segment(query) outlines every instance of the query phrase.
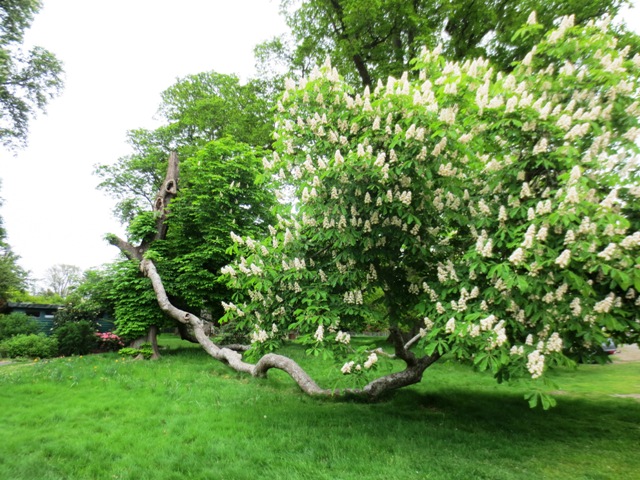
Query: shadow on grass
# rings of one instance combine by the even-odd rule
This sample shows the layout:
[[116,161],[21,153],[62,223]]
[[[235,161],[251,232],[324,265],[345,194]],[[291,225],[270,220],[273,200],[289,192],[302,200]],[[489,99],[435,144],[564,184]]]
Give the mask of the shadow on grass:
[[[614,437],[619,441],[637,442],[639,433],[640,403],[632,399],[615,398],[604,396],[581,398],[571,394],[557,396],[558,406],[545,412],[540,408],[531,409],[524,398],[524,391],[515,387],[497,386],[491,378],[467,371],[463,367],[453,366],[453,372],[445,367],[433,378],[427,378],[420,384],[392,392],[373,402],[356,398],[327,399],[307,397],[284,372],[271,371],[266,379],[255,379],[235,372],[225,365],[212,359],[204,364],[211,375],[222,377],[230,382],[250,383],[263,394],[269,392],[286,398],[279,399],[286,404],[290,401],[314,404],[321,411],[330,409],[333,415],[352,417],[354,407],[365,421],[379,422],[380,416],[404,423],[437,425],[444,422],[461,431],[482,435],[486,432],[516,439],[522,435],[530,441],[571,443],[577,445]],[[187,345],[174,347],[163,351],[164,357],[178,361],[206,361],[209,355],[200,348]],[[303,355],[302,346],[291,345],[286,353],[293,353],[294,357]],[[455,386],[456,377],[463,381],[465,385]],[[322,371],[316,371],[322,385]],[[477,385],[472,381],[480,381]]]
[[591,442],[595,438],[609,438],[626,439],[630,442],[637,442],[639,431],[640,403],[633,400],[623,399],[584,399],[566,396],[559,397],[557,406],[547,411],[538,408],[532,409],[524,399],[521,393],[499,392],[487,392],[468,390],[458,390],[450,387],[433,393],[424,393],[410,389],[396,392],[393,397],[386,400],[387,414],[403,420],[417,421],[424,420],[426,414],[427,418],[440,416],[451,419],[462,428],[475,431],[490,431],[494,434],[509,436],[514,435],[524,435],[531,441],[569,441],[579,443]]
[[172,347],[161,349],[160,352],[161,357],[173,358],[182,357],[201,358],[208,357],[208,355],[203,349],[198,346],[194,347],[186,346],[180,346],[176,347]]

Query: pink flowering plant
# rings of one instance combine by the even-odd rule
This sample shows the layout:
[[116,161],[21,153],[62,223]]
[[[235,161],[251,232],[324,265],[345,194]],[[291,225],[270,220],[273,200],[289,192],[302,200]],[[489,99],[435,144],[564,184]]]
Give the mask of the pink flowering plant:
[[124,347],[124,344],[119,336],[111,332],[106,332],[102,333],[96,332],[96,341],[97,347],[100,352],[106,352],[117,351]]
[[[426,368],[446,354],[493,373],[499,381],[518,378],[540,383],[549,367],[570,364],[609,338],[635,342],[640,331],[640,179],[638,163],[640,56],[619,45],[608,18],[576,27],[571,16],[560,19],[557,29],[543,36],[533,14],[517,35],[542,39],[510,72],[498,72],[487,60],[447,61],[437,49],[423,51],[415,63],[415,71],[356,93],[327,62],[307,79],[288,81],[278,108],[275,153],[263,161],[272,181],[285,198],[267,239],[233,237],[239,260],[222,271],[236,292],[232,303],[224,303],[226,318],[251,331],[252,350],[257,354],[277,349],[285,332],[296,330],[312,351],[339,351],[342,362],[336,373],[349,376],[384,359],[378,355],[367,363],[350,358],[343,324],[354,330],[373,321],[386,325],[394,344],[394,360],[405,363],[405,371],[372,381],[362,390],[374,395],[382,388],[396,388],[420,381]],[[536,390],[529,402],[550,406],[554,400]]]

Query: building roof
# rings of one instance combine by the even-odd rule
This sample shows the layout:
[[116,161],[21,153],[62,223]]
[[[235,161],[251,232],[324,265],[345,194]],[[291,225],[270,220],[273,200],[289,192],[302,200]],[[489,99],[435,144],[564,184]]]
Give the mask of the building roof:
[[19,308],[24,309],[57,310],[63,307],[63,305],[55,304],[40,304],[34,303],[12,302],[8,302],[6,306],[10,309]]

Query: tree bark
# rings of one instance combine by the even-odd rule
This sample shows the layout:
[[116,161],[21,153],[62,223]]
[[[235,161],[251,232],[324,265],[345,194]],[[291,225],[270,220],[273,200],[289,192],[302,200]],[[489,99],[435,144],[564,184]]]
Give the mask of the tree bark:
[[[146,252],[154,241],[166,238],[167,228],[166,220],[168,213],[168,206],[170,202],[177,194],[179,175],[179,160],[176,152],[171,152],[168,160],[167,171],[162,185],[156,197],[154,204],[154,211],[158,213],[158,217],[156,221],[156,232],[152,238],[144,239],[139,246],[135,246],[115,235],[107,235],[106,239],[111,244],[119,248],[122,253],[128,258],[132,260],[142,261]],[[131,348],[136,348],[145,343],[151,343],[153,352],[151,359],[161,358],[157,343],[158,326],[152,325],[147,332],[146,336],[140,337],[131,343]]]
[[[177,328],[179,333],[182,340],[188,341],[192,343],[198,343],[197,339],[190,325],[184,324],[178,324]],[[211,336],[214,330],[214,323],[207,320],[202,319],[205,332],[206,333]]]
[[[152,325],[147,331],[146,335],[139,337],[131,342],[129,346],[131,348],[140,348],[144,344],[150,344],[152,348],[153,353],[150,359],[154,360],[160,358],[160,355],[157,341],[157,337],[159,329],[156,325]],[[142,356],[135,357],[139,359],[143,357]]]

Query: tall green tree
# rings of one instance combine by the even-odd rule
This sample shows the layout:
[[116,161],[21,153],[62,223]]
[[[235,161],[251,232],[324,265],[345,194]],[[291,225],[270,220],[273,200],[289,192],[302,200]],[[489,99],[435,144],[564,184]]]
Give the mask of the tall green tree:
[[271,145],[272,123],[272,108],[275,102],[270,98],[268,85],[260,80],[251,80],[242,85],[237,76],[210,72],[204,72],[183,77],[161,94],[162,102],[158,112],[167,122],[167,133],[173,143],[171,148],[178,149],[183,146],[200,146],[210,141],[230,136],[240,142],[263,147]]
[[124,223],[129,223],[138,213],[151,210],[166,169],[168,156],[171,151],[177,151],[182,159],[188,158],[209,142],[230,136],[239,142],[258,147],[266,147],[271,144],[272,118],[275,102],[273,93],[266,82],[254,80],[241,84],[237,76],[221,74],[216,72],[204,72],[179,79],[161,94],[162,100],[158,113],[166,124],[154,130],[139,129],[128,132],[128,142],[133,150],[132,154],[121,158],[114,164],[96,166],[95,173],[101,180],[99,187],[118,201],[113,212]]
[[151,249],[162,257],[162,275],[169,280],[166,285],[169,294],[182,307],[192,311],[207,311],[212,318],[217,320],[224,314],[221,304],[230,294],[225,282],[219,280],[220,270],[233,259],[227,250],[232,246],[231,234],[259,236],[266,232],[267,225],[274,221],[271,210],[275,203],[275,197],[259,179],[263,174],[262,158],[267,154],[260,149],[226,138],[208,143],[193,156],[181,162],[181,183],[179,194],[172,202],[166,223],[168,228],[166,238],[154,243]]
[[26,144],[29,121],[38,111],[43,111],[49,100],[58,94],[63,85],[62,76],[63,71],[61,62],[51,52],[37,46],[25,52],[22,46],[25,32],[31,25],[34,17],[41,8],[41,2],[37,0],[3,0],[0,4],[0,141],[6,147],[15,148]]
[[605,14],[615,15],[626,0],[595,0],[587,2],[580,0],[493,0],[480,2],[475,0],[379,0],[281,0],[281,9],[291,30],[291,39],[281,38],[270,41],[258,48],[259,57],[264,61],[279,60],[303,75],[308,74],[313,66],[321,64],[327,56],[349,82],[355,85],[374,85],[378,79],[384,81],[388,75],[398,77],[411,68],[411,63],[423,45],[432,48],[442,43],[445,57],[455,60],[480,56],[491,59],[494,64],[502,70],[508,70],[513,61],[521,58],[540,39],[532,35],[525,41],[513,38],[515,32],[526,20],[531,11],[537,11],[540,24],[549,29],[557,17],[576,13],[576,23],[581,24]]
[[[162,259],[161,268],[167,293],[175,304],[203,315],[215,322],[224,314],[220,303],[230,295],[226,282],[219,281],[221,270],[232,258],[228,250],[232,246],[231,231],[241,235],[262,235],[273,220],[271,209],[275,202],[275,196],[259,181],[263,171],[262,160],[265,153],[260,149],[227,138],[208,142],[193,156],[180,163],[180,195],[167,206],[166,217],[163,221],[164,234],[158,235],[157,209],[141,213],[129,223],[127,245],[141,244],[140,248],[131,249],[127,254],[132,260],[139,260],[138,251],[143,250],[146,257]],[[136,264],[128,260],[110,267],[111,289],[109,296],[112,302],[119,334],[135,340],[142,337],[153,343],[148,334],[166,325],[166,318],[155,301],[148,279],[142,277]],[[122,245],[122,241],[111,237],[110,241],[116,245]],[[187,330],[181,330],[184,336],[189,337]]]
[[[149,255],[159,255],[167,261],[162,263],[168,291],[173,301],[182,306],[199,312],[204,311],[214,320],[221,316],[220,301],[228,295],[225,283],[218,283],[219,269],[231,260],[226,251],[231,245],[230,231],[247,234],[263,231],[271,218],[269,210],[275,202],[273,195],[257,182],[262,172],[263,146],[270,142],[272,107],[268,90],[260,82],[250,82],[242,86],[236,76],[209,72],[185,77],[163,92],[160,113],[166,121],[165,125],[153,131],[139,130],[130,132],[129,138],[135,153],[118,161],[115,165],[97,167],[96,172],[102,179],[100,187],[117,198],[116,213],[128,228],[128,243],[143,242]],[[173,201],[165,223],[166,235],[156,236],[156,194],[162,187],[169,153],[173,148],[180,157],[180,197]],[[147,307],[131,303],[137,299],[120,295],[115,313],[120,332],[131,335],[153,325],[153,318],[161,319],[155,305]],[[131,277],[131,270],[123,267],[119,272],[125,272],[131,285],[146,279]],[[142,320],[134,320],[127,312],[135,311],[146,317]]]
[[[11,297],[12,292],[15,293],[26,290],[27,284],[27,273],[18,263],[19,257],[12,251],[10,246],[7,242],[7,233],[3,223],[2,217],[0,215],[0,307]],[[2,206],[2,198],[0,198],[0,206]]]

